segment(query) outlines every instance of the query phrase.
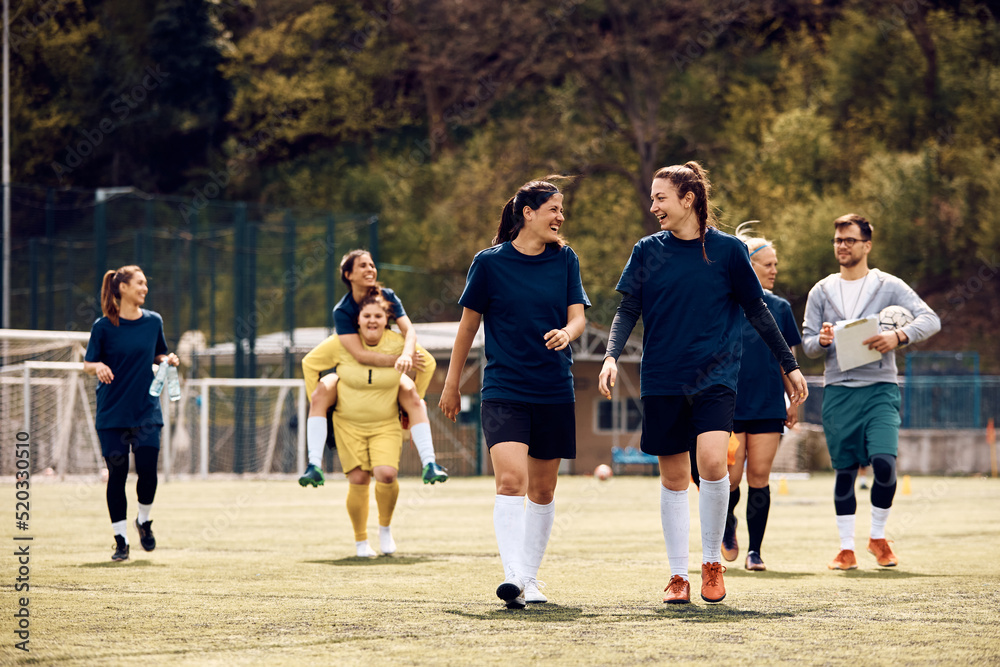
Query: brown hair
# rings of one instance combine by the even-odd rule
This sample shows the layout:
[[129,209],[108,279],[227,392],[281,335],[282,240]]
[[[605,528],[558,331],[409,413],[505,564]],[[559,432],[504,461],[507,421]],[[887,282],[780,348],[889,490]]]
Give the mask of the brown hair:
[[[525,205],[534,210],[539,209],[547,200],[561,191],[549,181],[562,178],[552,175],[543,180],[535,180],[522,185],[503,207],[497,232],[491,243],[495,246],[512,240],[517,237],[524,224],[523,209]],[[562,247],[566,244],[561,235],[554,244]]]
[[838,218],[834,221],[835,229],[849,226],[853,224],[858,226],[862,236],[862,241],[869,241],[872,239],[873,225],[863,217],[857,214],[849,213]]
[[705,248],[705,234],[708,226],[716,227],[716,222],[710,204],[711,185],[706,172],[702,166],[696,161],[690,161],[682,165],[676,165],[659,169],[654,175],[654,179],[666,179],[675,187],[679,198],[683,198],[689,192],[695,193],[694,210],[699,222],[699,238],[702,244],[704,261],[709,262]]
[[101,305],[104,316],[115,326],[119,326],[120,302],[120,292],[119,288],[121,284],[129,284],[134,274],[143,272],[138,265],[128,265],[115,270],[109,270],[104,274],[101,291]]

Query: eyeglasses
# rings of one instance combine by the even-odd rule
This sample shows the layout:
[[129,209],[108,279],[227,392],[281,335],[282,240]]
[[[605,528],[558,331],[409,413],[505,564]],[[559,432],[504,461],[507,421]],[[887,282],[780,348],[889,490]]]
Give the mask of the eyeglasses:
[[849,249],[853,247],[855,243],[860,242],[866,242],[862,239],[850,238],[834,238],[833,241],[834,246],[838,246],[845,245]]

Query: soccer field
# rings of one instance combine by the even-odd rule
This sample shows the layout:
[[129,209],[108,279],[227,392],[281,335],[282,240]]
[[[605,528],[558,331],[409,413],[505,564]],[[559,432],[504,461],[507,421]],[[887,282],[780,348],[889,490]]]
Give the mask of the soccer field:
[[[607,482],[568,476],[559,481],[556,525],[539,577],[551,602],[507,611],[493,593],[503,579],[492,528],[493,480],[488,478],[454,478],[444,485],[425,487],[414,478],[403,479],[394,524],[398,555],[369,560],[355,559],[352,533],[344,505],[347,481],[332,478],[320,489],[302,489],[292,480],[161,481],[152,515],[158,547],[145,553],[130,527],[131,561],[111,563],[113,548],[102,483],[32,481],[30,530],[16,533],[34,540],[16,542],[13,512],[4,525],[2,664],[301,665],[442,665],[823,664],[998,664],[1000,658],[1000,480],[978,478],[912,478],[910,494],[898,493],[888,527],[901,565],[882,569],[865,550],[869,520],[868,492],[859,492],[857,539],[860,569],[846,573],[826,570],[839,547],[832,507],[832,475],[787,481],[787,495],[772,482],[773,503],[763,553],[769,571],[753,574],[742,569],[746,538],[743,520],[738,533],[743,550],[726,575],[728,596],[722,604],[708,605],[698,598],[700,551],[696,491],[691,488],[693,605],[664,605],[660,600],[669,575],[659,518],[656,477],[616,477]],[[14,592],[19,566],[12,545],[30,544],[30,592]],[[14,648],[20,597],[28,597],[30,654]],[[0,488],[12,511],[16,492],[9,481]],[[134,480],[128,485],[130,522],[135,516]],[[373,501],[369,529],[377,546],[376,510]]]

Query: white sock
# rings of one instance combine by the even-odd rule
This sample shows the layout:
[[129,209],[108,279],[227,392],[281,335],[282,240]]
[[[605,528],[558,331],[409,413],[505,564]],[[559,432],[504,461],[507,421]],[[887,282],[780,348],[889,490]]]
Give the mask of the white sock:
[[377,556],[376,552],[372,549],[367,540],[356,542],[356,553],[357,557],[375,557]]
[[379,526],[379,533],[380,549],[383,554],[388,555],[394,553],[396,550],[396,545],[392,536],[390,527],[386,526]]
[[870,537],[873,539],[885,539],[885,529],[891,508],[880,508],[871,506],[871,528]]
[[537,573],[546,550],[554,522],[555,510],[553,501],[545,505],[536,504],[527,498],[525,517],[525,530],[522,561],[523,569],[523,579],[533,579],[537,577]]
[[322,463],[322,457],[327,437],[327,421],[326,417],[307,417],[307,441],[308,463],[320,468]]
[[496,495],[494,510],[494,524],[498,548],[506,577],[512,574],[520,575],[522,566],[519,560],[522,551],[525,532],[525,525],[524,496],[512,496]]
[[127,533],[127,520],[123,520],[112,523],[113,534],[117,536],[121,536],[125,538],[126,544],[129,544]]
[[138,524],[144,524],[147,520],[148,522],[152,504],[144,504],[138,503]]
[[661,484],[660,503],[661,523],[672,576],[677,575],[681,576],[684,580],[688,580],[690,519],[688,494],[687,490],[681,491],[675,491],[668,489]]
[[855,530],[855,515],[838,515],[836,517],[841,546],[841,550],[849,550],[853,551],[855,548],[854,534]]
[[424,466],[431,462],[435,462],[435,455],[432,438],[430,425],[427,421],[419,424],[411,425],[410,430],[411,437],[413,444],[417,450],[421,460],[421,465]]
[[699,496],[699,511],[702,537],[703,563],[721,563],[721,547],[728,507],[730,487],[730,481],[728,471],[723,478],[715,481],[701,480]]

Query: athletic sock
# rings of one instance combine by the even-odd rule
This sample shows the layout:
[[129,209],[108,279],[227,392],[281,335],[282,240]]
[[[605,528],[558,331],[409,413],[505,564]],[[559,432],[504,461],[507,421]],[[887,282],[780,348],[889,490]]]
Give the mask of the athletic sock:
[[885,529],[890,511],[890,508],[881,508],[872,506],[871,511],[871,528],[870,537],[873,539],[885,539]]
[[688,495],[687,491],[675,491],[668,489],[661,484],[660,503],[661,523],[664,539],[672,576],[677,575],[688,581],[690,525],[690,515]]
[[380,527],[387,527],[390,525],[393,513],[399,494],[399,486],[398,479],[394,479],[392,483],[384,483],[376,481],[375,486],[375,498],[378,509],[379,522]]
[[138,506],[138,517],[137,519],[139,524],[143,524],[148,521],[152,505],[139,503]]
[[346,502],[347,511],[349,515],[357,542],[367,541],[367,524],[369,512],[369,490],[368,485],[353,484],[349,484]]
[[722,479],[713,481],[702,478],[699,496],[699,509],[702,537],[703,563],[721,562],[721,547],[726,517],[726,513],[729,497],[730,480],[727,472]]
[[435,455],[430,425],[427,421],[426,422],[411,425],[410,432],[412,441],[420,457],[422,467],[431,462],[435,462]]
[[522,554],[525,531],[525,523],[524,496],[514,496],[496,495],[494,510],[494,524],[498,548],[505,576],[521,575],[522,565],[519,560]]
[[113,534],[117,536],[121,536],[125,538],[126,545],[130,543],[128,542],[127,529],[127,520],[123,520],[112,523]]
[[525,530],[522,561],[523,567],[523,578],[532,579],[536,578],[538,570],[545,553],[554,522],[555,510],[553,501],[545,505],[537,504],[527,499],[525,515]]
[[322,459],[327,437],[327,421],[326,417],[307,417],[307,441],[308,463],[318,468],[322,468]]
[[839,515],[836,517],[841,546],[841,550],[855,550],[855,544],[854,536],[855,528],[855,515]]
[[[738,485],[737,488],[730,491],[726,519],[726,527],[729,528],[736,522],[735,514],[735,509],[741,497],[740,487]],[[749,509],[749,503],[748,505],[748,511]]]
[[748,493],[746,514],[749,537],[748,550],[760,553],[763,539],[768,519],[770,503],[770,492],[769,485],[760,488],[748,487]]

